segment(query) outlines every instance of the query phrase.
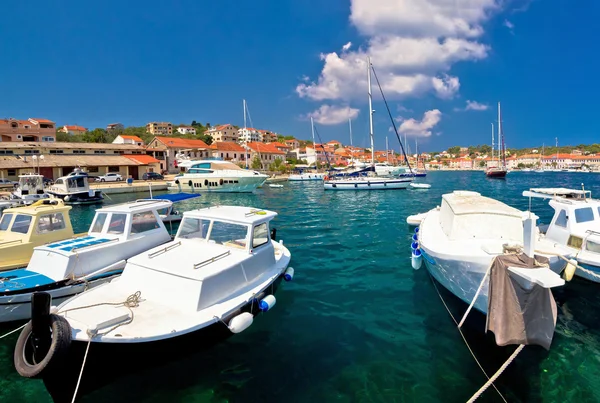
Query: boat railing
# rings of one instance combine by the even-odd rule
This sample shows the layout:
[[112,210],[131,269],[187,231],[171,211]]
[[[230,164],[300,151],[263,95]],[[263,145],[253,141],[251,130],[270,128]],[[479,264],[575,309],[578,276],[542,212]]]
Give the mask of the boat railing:
[[153,258],[174,248],[181,245],[181,241],[178,241],[177,243],[167,246],[161,249],[148,254],[148,258]]
[[72,252],[79,251],[84,249],[101,245],[105,245],[108,243],[112,243],[117,242],[121,239],[117,238],[115,238],[108,241],[100,243],[98,243],[90,245],[84,245],[77,247],[77,246],[72,248],[70,251]]
[[588,230],[585,232],[591,235],[600,235],[600,232],[591,230]]
[[215,261],[223,258],[231,254],[230,250],[210,258],[205,260],[201,262],[194,264],[193,269],[198,269],[211,263],[215,262]]

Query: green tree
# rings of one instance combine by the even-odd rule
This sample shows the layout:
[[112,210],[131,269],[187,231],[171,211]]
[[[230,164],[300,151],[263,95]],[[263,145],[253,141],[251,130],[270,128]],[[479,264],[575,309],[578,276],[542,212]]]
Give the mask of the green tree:
[[283,170],[284,164],[282,159],[275,159],[273,163],[271,165],[270,163],[269,169],[272,171],[279,172]]
[[479,167],[483,168],[486,167],[486,162],[483,160],[482,159],[479,163]]
[[262,164],[261,159],[256,154],[251,163],[252,170],[253,169],[262,169]]
[[460,152],[460,146],[454,146],[449,148],[448,148],[447,152],[451,154],[458,155]]

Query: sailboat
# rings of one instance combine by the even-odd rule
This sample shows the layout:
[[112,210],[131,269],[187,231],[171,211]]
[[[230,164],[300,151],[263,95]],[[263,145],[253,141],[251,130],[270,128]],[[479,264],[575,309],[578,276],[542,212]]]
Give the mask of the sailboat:
[[[506,164],[505,150],[504,145],[504,137],[502,131],[500,102],[498,102],[498,141],[499,153],[498,157],[499,167],[491,167],[486,170],[486,176],[489,178],[505,179],[507,173]],[[494,137],[493,128],[492,124],[492,161],[493,159],[493,141]]]
[[[323,180],[326,173],[312,173],[310,172],[306,173],[301,171],[300,173],[296,174],[290,174],[287,181],[304,181]],[[317,162],[318,157],[315,140],[314,126],[314,122],[312,117],[310,118],[311,124],[311,129],[313,142],[313,146],[315,158],[315,167]]]
[[345,177],[325,177],[324,186],[324,190],[374,190],[397,189],[406,189],[412,181],[413,177],[405,178],[377,177],[375,173],[374,141],[373,116],[371,85],[371,64],[370,57],[367,57],[368,83],[368,96],[371,152],[371,170],[367,176]]
[[544,150],[545,146],[543,143],[542,152],[542,153],[540,157],[540,162],[539,160],[540,167],[534,171],[537,173],[544,173],[545,171],[542,164],[542,160],[544,157]]

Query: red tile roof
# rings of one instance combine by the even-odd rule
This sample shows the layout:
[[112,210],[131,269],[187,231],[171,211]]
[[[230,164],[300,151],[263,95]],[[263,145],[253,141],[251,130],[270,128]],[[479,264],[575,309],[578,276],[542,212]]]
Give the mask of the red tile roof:
[[65,125],[66,129],[70,131],[87,131],[87,129],[83,127],[75,125]]
[[272,143],[268,143],[274,145],[276,147],[287,148],[291,148],[291,147],[285,144],[278,142],[270,142]]
[[250,142],[246,144],[249,148],[256,152],[268,154],[274,154],[285,155],[286,153],[277,149],[272,143],[267,144],[258,142]]
[[159,163],[160,161],[153,157],[149,155],[142,154],[138,155],[130,155],[124,154],[123,156],[134,161],[138,162],[142,164],[146,164]]
[[234,142],[224,141],[222,142],[216,142],[210,145],[209,147],[214,150],[219,151],[232,151],[244,153],[245,149],[241,146]]
[[29,119],[34,120],[38,122],[39,123],[54,123],[53,121],[45,119],[39,118],[31,118]]
[[177,148],[202,148],[206,149],[210,147],[206,143],[201,140],[195,139],[188,139],[172,137],[165,137],[157,136],[154,138],[163,144],[168,147]]
[[143,141],[140,137],[131,135],[120,135],[121,138],[125,139],[129,139],[131,140],[143,142]]

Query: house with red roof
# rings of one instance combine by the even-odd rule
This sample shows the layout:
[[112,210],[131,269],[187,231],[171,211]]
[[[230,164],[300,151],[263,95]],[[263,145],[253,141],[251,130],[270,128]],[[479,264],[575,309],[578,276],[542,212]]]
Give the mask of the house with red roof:
[[254,161],[255,157],[258,157],[263,165],[263,167],[266,167],[277,160],[277,159],[285,161],[286,156],[286,152],[280,150],[274,145],[272,143],[268,144],[260,142],[250,142],[244,145],[250,153],[249,162]]
[[286,145],[288,145],[292,150],[300,147],[300,144],[298,140],[294,139],[289,139],[291,140],[286,140],[284,141]]
[[12,118],[0,119],[0,141],[9,142],[19,142],[23,141],[30,142],[52,142],[56,141],[56,128],[55,123],[47,119],[35,118],[30,118],[27,120],[19,120]]
[[156,136],[149,144],[147,148],[147,152],[160,161],[161,171],[166,170],[170,173],[176,173],[180,171],[177,165],[176,158],[176,154],[183,154],[192,159],[200,159],[209,157],[210,153],[210,148],[204,141],[197,139],[189,139],[172,137]]
[[205,134],[210,135],[214,143],[215,142],[234,142],[238,141],[238,131],[233,125],[229,124],[224,124],[211,127],[205,131]]
[[142,146],[144,146],[144,141],[140,137],[132,135],[119,135],[113,140],[112,144],[132,144]]
[[66,125],[59,129],[58,128],[58,132],[62,132],[67,134],[76,135],[80,135],[85,133],[89,130],[88,129],[81,126],[75,125]]
[[231,141],[224,141],[222,142],[216,142],[212,143],[209,147],[209,153],[212,157],[216,158],[220,158],[226,161],[230,161],[235,163],[240,162],[244,162],[246,158],[251,156],[247,153],[245,148],[235,142]]

